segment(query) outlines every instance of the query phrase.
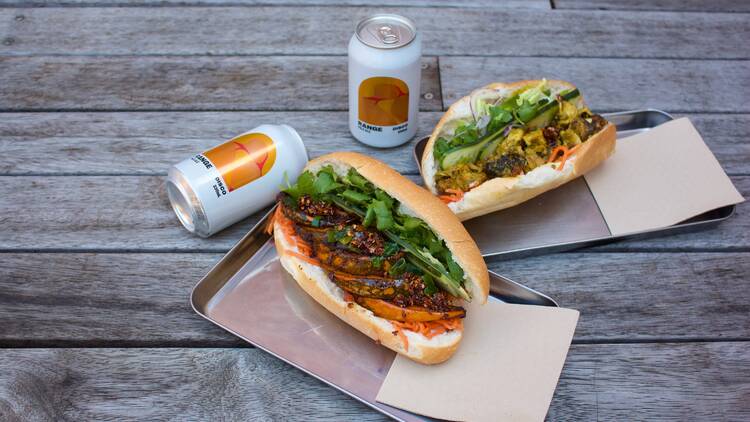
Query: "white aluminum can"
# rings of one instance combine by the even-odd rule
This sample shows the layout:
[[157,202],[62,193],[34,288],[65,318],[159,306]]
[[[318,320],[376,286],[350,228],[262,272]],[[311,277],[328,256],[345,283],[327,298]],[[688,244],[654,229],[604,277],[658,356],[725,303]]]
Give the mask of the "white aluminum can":
[[205,152],[193,156],[171,167],[168,174],[166,187],[170,202],[179,220],[187,230],[203,237],[209,236],[273,203],[282,185],[287,181],[294,183],[308,161],[306,149],[298,133],[288,125],[266,125],[257,127]]
[[418,117],[420,94],[421,66],[421,37],[412,21],[402,16],[389,14],[378,14],[365,19],[358,24],[355,33],[350,40],[348,48],[349,110],[349,125],[352,135],[361,142],[374,147],[393,147],[409,141],[416,133],[418,126]]

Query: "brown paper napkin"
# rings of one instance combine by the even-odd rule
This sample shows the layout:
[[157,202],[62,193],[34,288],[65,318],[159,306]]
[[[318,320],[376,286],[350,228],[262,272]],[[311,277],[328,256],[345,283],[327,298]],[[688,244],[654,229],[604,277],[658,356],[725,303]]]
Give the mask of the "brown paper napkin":
[[612,234],[616,236],[670,226],[710,210],[744,201],[688,118],[682,118],[661,125],[649,131],[617,141],[615,154],[601,165],[584,176]]
[[445,363],[433,366],[425,366],[397,356],[377,396],[377,401],[419,414],[442,419],[476,421],[543,421],[549,406],[573,336],[579,314],[576,310],[537,306],[505,304],[491,299],[485,306],[471,306],[465,324],[465,336],[456,354]]

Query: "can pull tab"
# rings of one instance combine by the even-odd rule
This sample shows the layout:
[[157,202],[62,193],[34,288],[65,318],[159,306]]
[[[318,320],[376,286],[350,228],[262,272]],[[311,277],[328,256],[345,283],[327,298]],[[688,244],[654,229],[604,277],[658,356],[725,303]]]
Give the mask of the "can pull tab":
[[383,25],[378,28],[378,33],[381,40],[384,44],[395,44],[399,42],[399,37],[398,33],[394,32],[393,28],[389,25]]

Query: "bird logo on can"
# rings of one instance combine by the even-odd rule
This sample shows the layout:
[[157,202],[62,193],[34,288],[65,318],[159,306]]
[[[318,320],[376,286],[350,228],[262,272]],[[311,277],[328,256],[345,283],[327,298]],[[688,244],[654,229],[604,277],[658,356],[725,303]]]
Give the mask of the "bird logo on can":
[[267,135],[260,133],[249,133],[233,138],[225,143],[205,152],[203,155],[210,160],[220,173],[229,192],[237,189],[261,177],[269,172],[274,164],[276,157],[276,147],[273,140]]

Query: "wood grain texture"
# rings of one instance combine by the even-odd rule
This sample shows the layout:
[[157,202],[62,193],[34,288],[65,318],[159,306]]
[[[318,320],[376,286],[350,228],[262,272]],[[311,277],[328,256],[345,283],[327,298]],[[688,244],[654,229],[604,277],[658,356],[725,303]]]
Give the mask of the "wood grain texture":
[[[256,349],[21,349],[4,351],[0,356],[0,416],[5,420],[159,420],[176,418],[187,420],[307,420],[313,416],[325,420],[385,420],[380,415],[318,381]],[[750,415],[747,398],[750,393],[750,356],[748,342],[721,343],[574,345],[571,349],[548,414],[550,420],[705,420],[720,415],[723,420],[746,420]]]
[[[743,15],[729,14],[698,15],[681,13],[526,10],[500,7],[488,8],[406,8],[313,7],[193,8],[125,8],[113,13],[112,8],[16,9],[0,9],[0,54],[11,55],[79,54],[116,55],[241,55],[256,54],[275,55],[344,54],[357,21],[375,12],[401,13],[413,18],[423,38],[424,54],[431,55],[608,57],[695,58],[750,59],[750,26]],[[262,34],[262,40],[255,41],[257,34]],[[540,29],[540,21],[548,30]]]
[[[164,6],[168,7],[183,6],[323,6],[370,6],[374,4],[371,0],[52,0],[48,1],[34,0],[0,0],[0,7],[35,7],[58,6]],[[400,0],[382,0],[377,3],[384,7],[389,6],[402,8],[421,7],[439,8],[444,7],[510,8],[537,9],[551,9],[550,0],[411,0],[407,2]]]
[[[259,220],[263,213],[255,214],[208,239],[203,239],[190,234],[180,226],[169,205],[165,191],[164,176],[79,176],[75,177],[53,176],[30,176],[26,177],[2,176],[0,182],[0,250],[84,250],[187,251],[191,250],[225,252]],[[738,204],[736,215],[715,229],[690,234],[639,241],[620,242],[606,247],[621,250],[735,250],[747,251],[750,246],[750,203]],[[745,198],[750,196],[750,176],[736,176],[731,178]],[[419,182],[419,176],[410,176],[414,181]]]
[[278,124],[285,123],[295,128],[302,137],[311,158],[339,150],[354,151],[376,157],[403,173],[417,174],[418,170],[412,153],[414,142],[428,135],[441,116],[441,112],[422,112],[419,116],[419,129],[413,141],[397,148],[379,149],[367,146],[355,140],[349,131],[347,112],[310,112],[222,112],[70,113],[6,113],[0,120],[0,147],[7,159],[0,161],[0,173],[5,174],[166,174],[171,165],[264,123]]
[[89,349],[23,350],[4,350],[0,355],[0,417],[3,421],[113,420],[224,420],[229,421],[266,420],[270,421],[293,420],[304,421],[313,416],[322,420],[350,420],[385,421],[385,417],[336,390],[259,350],[237,349]]
[[[141,346],[240,346],[242,341],[201,318],[190,307],[188,297],[191,289],[222,256],[217,253],[122,254],[116,253],[5,253],[0,256],[0,341],[0,347]],[[750,253],[569,253],[489,264],[490,269],[552,296],[562,306],[580,310],[581,315],[573,342],[651,341],[699,339],[705,340],[750,339],[750,306],[745,299],[750,268]]]
[[[441,116],[441,112],[420,112],[419,130],[414,140],[398,148],[386,149],[371,148],[355,141],[349,133],[346,112],[311,112],[187,112],[5,113],[0,120],[0,149],[6,158],[0,161],[0,174],[7,175],[79,174],[84,175],[107,174],[166,174],[169,166],[190,155],[204,150],[262,123],[286,123],[295,127],[302,137],[312,157],[339,150],[355,151],[377,157],[404,174],[417,174],[418,170],[412,155],[413,144],[422,137],[428,135]],[[750,114],[687,114],[728,174],[750,175],[750,143],[744,141],[750,138]]]
[[589,106],[598,111],[615,111],[632,109],[655,108],[672,112],[713,112],[744,113],[750,111],[750,104],[743,100],[750,95],[750,61],[666,60],[532,58],[516,58],[440,57],[440,73],[444,99],[446,107],[473,90],[492,82],[510,82],[527,79],[563,79],[575,84],[580,88]]
[[740,0],[715,0],[711,1],[699,0],[554,0],[555,9],[611,10],[664,11],[689,11],[712,12],[750,12],[750,3]]
[[[488,263],[490,269],[549,295],[562,306],[580,310],[581,314],[574,341],[591,341],[685,339],[696,338],[705,339],[750,338],[750,306],[745,299],[747,288],[747,275],[750,271],[750,253],[566,253],[502,262]],[[746,326],[748,330],[738,330],[738,326]]]
[[[347,57],[163,57],[0,57],[0,110],[217,110],[348,110],[347,89]],[[420,108],[424,110],[440,110],[442,105],[436,58],[424,57],[423,64]]]

